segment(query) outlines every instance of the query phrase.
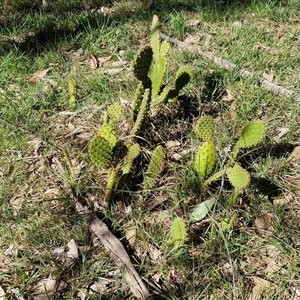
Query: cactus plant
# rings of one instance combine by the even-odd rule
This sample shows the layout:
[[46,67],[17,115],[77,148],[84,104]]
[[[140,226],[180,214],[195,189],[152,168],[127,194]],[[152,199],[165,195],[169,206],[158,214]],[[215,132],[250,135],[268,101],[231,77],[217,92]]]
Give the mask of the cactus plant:
[[213,119],[209,116],[202,116],[198,121],[195,127],[195,130],[201,139],[206,142],[212,139],[213,135],[214,135],[215,125]]
[[137,135],[138,132],[142,126],[147,114],[148,113],[151,99],[150,89],[146,89],[144,95],[140,108],[134,125],[130,133],[130,134],[134,136]]
[[110,148],[112,149],[116,146],[117,142],[116,132],[112,126],[108,124],[103,124],[98,133],[98,135],[105,139],[109,144]]
[[129,145],[128,148],[127,154],[124,160],[124,162],[122,166],[122,174],[124,175],[129,173],[132,166],[132,164],[135,158],[137,158],[140,153],[140,148],[139,144],[135,143],[136,144]]
[[108,168],[112,155],[112,149],[108,141],[102,137],[98,135],[90,142],[89,147],[89,155],[93,163],[99,166],[104,169]]
[[120,103],[121,102],[115,102],[114,104],[110,105],[107,109],[107,113],[110,120],[115,123],[119,121],[122,115],[122,107]]
[[184,243],[187,233],[184,221],[182,218],[178,217],[173,222],[171,228],[172,243],[175,249],[179,247]]
[[230,182],[235,188],[240,188],[238,189],[245,188],[250,182],[250,176],[247,170],[246,170],[236,163],[233,167],[231,167],[226,170],[226,174]]
[[164,153],[163,147],[159,145],[154,150],[152,154],[151,159],[144,177],[144,183],[143,181],[144,188],[145,192],[146,191],[152,188],[155,184],[159,174],[161,171],[163,167],[163,163]]
[[197,153],[195,161],[195,170],[199,173],[202,178],[206,177],[212,170],[214,166],[216,157],[216,154],[215,145],[213,141],[208,141],[210,142],[205,142],[201,147]]
[[114,168],[110,168],[108,171],[107,183],[106,187],[105,192],[103,203],[103,206],[106,207],[109,205],[112,195],[113,190],[116,184],[117,173],[115,169]]

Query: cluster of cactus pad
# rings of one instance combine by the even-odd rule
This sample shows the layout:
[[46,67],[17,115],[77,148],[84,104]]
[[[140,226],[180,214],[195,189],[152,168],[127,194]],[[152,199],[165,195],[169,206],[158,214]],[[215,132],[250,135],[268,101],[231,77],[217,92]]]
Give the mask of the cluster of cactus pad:
[[208,116],[203,116],[198,121],[195,127],[195,130],[198,135],[204,142],[198,151],[195,159],[194,168],[203,180],[202,189],[225,174],[235,190],[234,194],[236,198],[238,190],[246,187],[250,181],[250,175],[247,170],[240,166],[236,161],[237,156],[240,150],[244,148],[248,148],[254,146],[263,140],[265,131],[263,122],[259,120],[250,121],[244,128],[238,140],[233,149],[231,158],[227,164],[225,170],[222,170],[214,174],[210,177],[206,179],[207,175],[212,172],[216,161],[216,147],[213,138],[215,127],[213,119]]
[[[104,118],[104,122],[97,134],[90,143],[89,148],[89,155],[92,162],[101,168],[107,170],[107,184],[104,199],[104,205],[108,205],[113,192],[121,177],[131,172],[134,161],[140,154],[141,148],[138,143],[142,128],[151,109],[161,104],[166,104],[173,99],[177,97],[182,89],[189,81],[191,77],[191,72],[186,66],[179,69],[175,77],[173,87],[170,88],[163,85],[167,64],[167,55],[170,47],[169,43],[165,41],[161,42],[159,35],[159,24],[157,16],[154,16],[151,27],[151,36],[150,45],[143,48],[137,55],[133,63],[133,73],[135,77],[139,82],[133,102],[131,115],[132,115],[130,136],[125,139],[121,137],[119,130],[119,121],[126,113],[119,102],[117,102],[107,108]],[[151,157],[149,165],[145,173],[143,182],[144,192],[153,188],[163,167],[164,150],[162,146],[157,146],[154,150]]]

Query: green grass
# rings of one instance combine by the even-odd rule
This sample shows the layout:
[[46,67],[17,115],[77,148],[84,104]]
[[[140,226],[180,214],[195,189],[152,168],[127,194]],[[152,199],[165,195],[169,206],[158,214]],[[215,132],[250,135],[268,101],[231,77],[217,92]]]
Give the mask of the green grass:
[[[0,19],[0,112],[0,285],[6,293],[7,299],[14,299],[20,295],[29,300],[38,294],[36,284],[44,279],[51,278],[68,283],[67,287],[51,296],[51,299],[75,299],[100,277],[115,281],[99,295],[89,295],[89,299],[134,299],[120,274],[115,273],[116,268],[75,210],[66,190],[66,181],[71,182],[77,196],[96,211],[125,246],[138,272],[158,299],[234,299],[250,299],[257,276],[271,284],[268,289],[259,292],[262,299],[295,299],[299,274],[299,158],[290,160],[290,155],[299,142],[299,121],[300,107],[293,99],[274,95],[257,84],[256,79],[241,79],[236,72],[226,71],[201,57],[172,46],[168,58],[167,81],[182,65],[189,65],[193,74],[192,82],[183,90],[189,101],[158,116],[145,131],[145,153],[137,161],[140,172],[133,181],[134,190],[127,194],[120,190],[105,212],[99,212],[104,189],[105,178],[98,168],[91,165],[87,151],[88,143],[103,122],[104,105],[122,99],[132,101],[137,83],[129,67],[139,48],[149,42],[149,28],[153,14],[157,14],[162,24],[162,31],[183,41],[189,35],[199,39],[199,45],[203,51],[210,51],[216,55],[255,72],[256,77],[268,72],[274,82],[298,92],[300,87],[298,44],[299,26],[298,17],[299,5],[297,0],[283,1],[230,1],[226,4],[217,4],[212,1],[175,1],[155,1],[150,10],[142,4],[128,1],[103,4],[114,9],[107,17],[97,12],[97,1],[87,1],[86,7],[79,1],[48,1],[49,7],[33,7],[30,1],[1,1],[0,10],[4,12]],[[216,123],[215,139],[219,156],[215,172],[224,164],[226,147],[233,146],[246,122],[255,118],[262,119],[266,126],[266,138],[253,150],[241,151],[239,161],[252,174],[251,184],[240,193],[237,204],[232,208],[228,204],[232,188],[228,182],[216,181],[204,194],[200,192],[200,181],[193,167],[193,160],[201,143],[193,131],[196,120],[202,113],[213,116]],[[180,141],[179,146],[167,150],[164,172],[156,187],[144,199],[140,194],[142,174],[146,169],[150,151],[159,143],[166,147],[167,141]],[[216,196],[217,204],[212,215],[195,224],[188,223],[189,216],[197,203]],[[171,246],[171,224],[179,216],[186,221],[188,236],[183,246],[176,251]],[[65,262],[64,257],[51,254],[53,250],[66,245],[73,238],[80,250],[79,259],[70,265]],[[98,58],[112,56],[108,64],[95,70],[90,68],[90,53]],[[68,174],[63,149],[68,149],[77,177],[73,183]],[[69,104],[68,79],[73,79],[76,86],[76,104],[74,110]],[[268,213],[273,227],[263,232],[258,230],[257,225]],[[219,223],[237,216],[237,222],[231,230],[222,230]],[[52,68],[35,83],[29,81],[36,71]],[[121,60],[127,62],[118,74],[110,73],[115,68],[110,64]],[[281,128],[289,128],[288,132],[275,142],[275,138]],[[130,228],[135,230],[135,242],[126,239]],[[177,161],[171,156],[186,150],[181,160]],[[190,26],[190,20],[200,20],[198,25]],[[234,281],[230,266],[230,260],[234,267]]]

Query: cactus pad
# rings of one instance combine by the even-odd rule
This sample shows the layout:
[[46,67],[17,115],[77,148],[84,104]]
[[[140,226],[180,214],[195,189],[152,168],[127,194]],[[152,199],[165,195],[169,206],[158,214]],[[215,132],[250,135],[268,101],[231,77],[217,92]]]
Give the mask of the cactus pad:
[[229,168],[226,170],[226,174],[231,184],[236,188],[245,188],[250,182],[250,176],[248,172],[248,171],[243,168],[238,164],[235,164],[233,167]]
[[144,121],[148,112],[151,100],[150,90],[148,89],[146,89],[144,94],[142,102],[137,116],[135,124],[130,133],[132,135],[136,135],[141,127],[142,127]]
[[161,171],[163,167],[163,165],[164,151],[162,146],[157,146],[154,150],[152,154],[150,162],[146,174],[145,172],[144,183],[144,189],[147,190],[151,189],[155,184],[159,174]]
[[191,78],[191,74],[190,69],[186,67],[181,67],[177,72],[175,79],[175,88],[178,92],[189,82]]
[[105,139],[109,144],[112,150],[113,149],[117,143],[117,139],[115,131],[112,126],[108,124],[104,124],[100,129],[98,133],[98,135]]
[[89,155],[92,162],[97,165],[104,169],[107,169],[109,165],[111,158],[112,154],[112,150],[108,141],[102,137],[98,135],[90,142],[89,147]]
[[195,165],[194,164],[195,169],[200,175],[203,178],[212,171],[213,168],[215,163],[216,155],[215,145],[213,141],[209,141],[204,143],[199,150],[196,156]]
[[148,76],[148,73],[152,62],[153,54],[151,47],[147,46],[148,47],[143,48],[137,55],[134,61],[133,66],[133,72],[136,78],[143,83],[144,88],[149,88],[151,83],[151,82]]
[[111,118],[114,122],[118,122],[122,115],[122,107],[120,102],[115,102],[115,103],[111,105],[107,108],[107,112],[110,119]]
[[254,120],[246,124],[237,143],[237,147],[242,148],[246,148],[254,146],[263,140],[265,131],[263,122],[259,120]]
[[166,41],[165,40],[161,43],[160,50],[160,56],[166,56],[169,51],[170,47],[170,44]]
[[183,219],[179,217],[173,221],[171,228],[171,230],[172,242],[175,248],[180,247],[184,242],[187,234],[185,224]]
[[112,192],[116,184],[117,173],[116,173],[115,169],[111,168],[108,171],[108,175],[107,182],[104,199],[104,204],[103,202],[104,207],[107,207],[109,204],[112,196]]
[[138,156],[140,152],[140,148],[139,144],[135,143],[137,144],[130,145],[128,148],[127,154],[125,158],[124,162],[122,166],[122,174],[124,175],[129,173],[132,166],[132,164],[135,158],[138,157]]
[[153,18],[151,28],[151,36],[150,41],[151,47],[153,51],[153,55],[155,60],[158,59],[159,55],[160,47],[159,28],[159,21],[157,15],[154,15]]
[[151,73],[152,87],[152,97],[155,98],[159,93],[162,85],[163,79],[166,69],[167,62],[166,57],[162,56],[159,56],[157,60],[156,60]]
[[195,129],[199,136],[201,138],[205,141],[210,141],[214,133],[215,125],[213,119],[209,116],[202,116],[198,121],[195,127]]

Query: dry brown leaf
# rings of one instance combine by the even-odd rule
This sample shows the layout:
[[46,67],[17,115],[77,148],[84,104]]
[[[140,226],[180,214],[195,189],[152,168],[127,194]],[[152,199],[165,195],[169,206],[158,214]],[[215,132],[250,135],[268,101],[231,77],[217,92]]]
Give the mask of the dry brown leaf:
[[184,41],[185,43],[190,44],[198,44],[200,40],[200,37],[197,35],[188,34]]
[[34,84],[35,84],[45,77],[49,71],[50,70],[53,68],[51,67],[48,68],[43,70],[39,70],[34,73],[30,78],[28,81],[29,83]]
[[189,20],[188,22],[188,26],[192,27],[197,26],[200,22],[200,20],[194,19],[193,20]]
[[161,251],[160,251],[155,247],[151,244],[147,245],[149,246],[148,250],[152,261],[158,263],[156,262],[161,262],[162,260],[162,256]]
[[222,101],[231,102],[235,100],[235,98],[236,98],[230,90],[226,90],[222,96],[221,99]]
[[252,281],[253,279],[254,285],[254,286],[248,299],[249,300],[262,300],[262,291],[270,287],[270,282],[257,276],[251,276]]
[[286,176],[284,177],[286,181],[295,186],[298,186],[299,188],[300,184],[300,179],[290,176]]
[[171,149],[169,148],[175,148],[179,146],[180,146],[181,143],[179,141],[175,140],[173,141],[167,141],[166,144],[167,148]]
[[97,59],[99,66],[100,67],[104,65],[105,63],[109,62],[112,58],[112,56],[108,56],[104,57],[98,57]]
[[5,300],[6,298],[6,294],[3,288],[0,286],[0,300]]
[[100,12],[105,16],[108,15],[111,11],[111,9],[107,7],[103,6],[100,8]]
[[72,239],[68,242],[67,247],[67,263],[71,262],[77,259],[78,259],[79,255],[77,246],[74,239]]
[[230,106],[229,111],[230,116],[232,120],[235,120],[236,118],[236,111],[237,107],[234,101],[233,101]]
[[130,222],[128,227],[125,231],[125,236],[128,242],[131,247],[134,247],[135,243],[136,233],[136,225],[131,222]]
[[254,224],[256,228],[258,233],[263,234],[272,234],[273,231],[274,233],[274,228],[272,224],[272,221],[274,217],[273,215],[269,213],[264,213],[266,214],[263,214],[254,221]]
[[[62,281],[59,284],[56,279],[48,278],[47,279],[43,279],[38,282],[35,286],[34,289],[35,293],[37,293],[40,298],[37,299],[49,299],[48,297],[49,295],[47,294],[59,291],[63,289],[68,285]],[[45,293],[46,298],[41,298],[42,294],[43,296]]]
[[[264,72],[262,75],[263,78],[271,82],[275,79],[275,74],[271,72],[269,73]],[[262,44],[261,46],[264,48],[264,47]],[[268,49],[267,46],[266,49]]]
[[101,295],[108,294],[109,294],[112,289],[112,286],[115,282],[116,281],[112,279],[108,279],[103,277],[99,277],[97,282],[96,282],[91,285],[89,289],[89,293],[93,294],[96,293],[100,293]]
[[32,147],[33,145],[33,154],[34,156],[38,156],[38,151],[42,143],[42,138],[39,136],[37,136],[30,141],[28,141],[28,145],[29,143]]
[[[26,194],[28,189],[28,185],[26,185],[9,201],[12,207],[13,211],[13,215],[16,216],[22,208],[24,202],[26,198]],[[29,192],[33,192],[32,191],[31,187]]]
[[287,134],[290,130],[291,129],[284,127],[280,127],[282,128],[277,128],[276,131],[276,133],[274,137],[275,142],[278,142],[276,143],[280,142],[281,138]]
[[125,68],[115,68],[113,69],[109,69],[105,70],[105,73],[111,75],[117,75],[121,73],[124,69]]
[[93,70],[97,69],[98,67],[98,62],[96,58],[93,54],[90,54],[90,61],[89,59],[90,64],[90,68]]
[[291,154],[290,158],[300,159],[300,146],[296,146],[293,150],[293,152]]

